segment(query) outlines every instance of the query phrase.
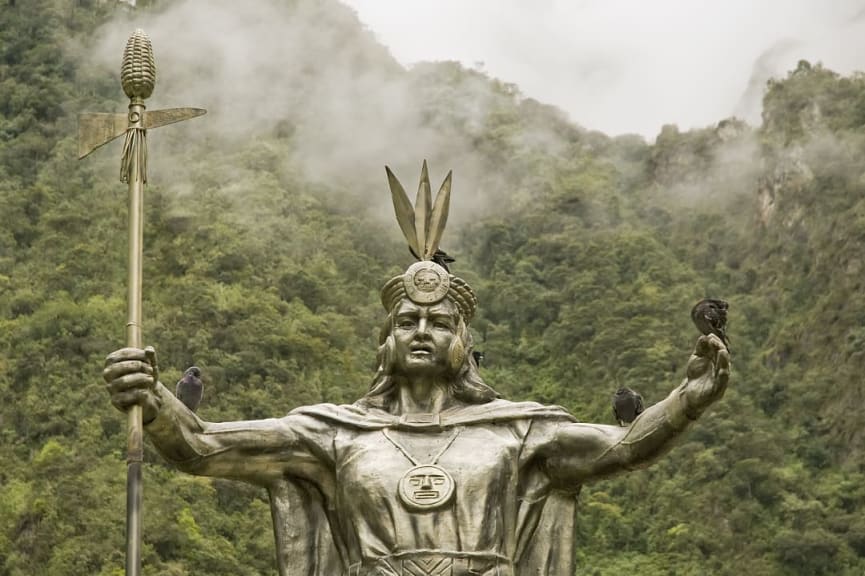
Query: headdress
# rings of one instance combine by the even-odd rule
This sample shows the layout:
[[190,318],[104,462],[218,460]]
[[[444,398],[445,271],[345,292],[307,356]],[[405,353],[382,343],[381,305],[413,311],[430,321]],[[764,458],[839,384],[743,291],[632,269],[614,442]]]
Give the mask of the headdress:
[[412,253],[419,261],[411,265],[404,274],[394,277],[386,283],[381,292],[381,302],[389,312],[400,299],[406,297],[418,304],[433,304],[447,297],[457,306],[466,323],[472,319],[477,307],[477,299],[471,287],[463,280],[450,274],[447,265],[454,260],[440,250],[439,245],[448,218],[452,172],[448,173],[437,194],[433,204],[426,160],[424,161],[416,200],[413,208],[404,188],[388,166],[386,170],[397,220]]

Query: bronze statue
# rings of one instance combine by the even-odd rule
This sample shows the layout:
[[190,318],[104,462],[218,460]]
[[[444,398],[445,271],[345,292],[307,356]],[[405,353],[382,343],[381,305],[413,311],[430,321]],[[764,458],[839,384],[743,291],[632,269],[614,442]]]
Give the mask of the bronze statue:
[[267,488],[270,498],[281,575],[326,576],[401,576],[416,575],[487,576],[572,575],[574,571],[574,516],[577,494],[584,483],[647,465],[667,450],[688,425],[725,392],[730,372],[729,354],[717,334],[701,335],[688,363],[686,379],[662,401],[645,409],[628,427],[581,423],[560,407],[504,400],[479,376],[469,326],[478,304],[471,286],[435,262],[449,206],[450,173],[433,203],[425,163],[414,208],[394,175],[387,171],[399,223],[418,262],[385,284],[381,296],[387,317],[380,335],[377,370],[368,393],[352,405],[323,404],[298,408],[285,416],[272,419],[215,423],[202,421],[159,382],[156,361],[141,348],[125,348],[108,355],[104,375],[113,404],[121,410],[142,406],[145,432],[165,459],[187,473],[243,480]]

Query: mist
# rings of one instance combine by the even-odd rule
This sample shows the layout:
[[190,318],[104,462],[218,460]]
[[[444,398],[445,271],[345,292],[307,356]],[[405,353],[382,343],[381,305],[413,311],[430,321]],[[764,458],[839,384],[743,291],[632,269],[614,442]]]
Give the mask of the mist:
[[744,113],[748,122],[759,122],[759,108],[766,76],[782,77],[803,58],[844,74],[865,68],[865,11],[861,0],[838,0],[823,3],[806,0],[699,2],[684,0],[569,2],[542,0],[530,4],[516,0],[437,0],[405,0],[397,3],[378,0],[343,0],[357,9],[360,17],[403,64],[432,60],[455,59],[468,66],[478,65],[495,77],[518,84],[526,95],[562,108],[581,126],[610,134],[636,133],[652,140],[664,124],[676,123],[682,129],[703,128],[731,115]]
[[[335,2],[265,0],[242,4],[228,0],[190,0],[171,4],[160,14],[141,10],[119,16],[100,30],[90,58],[108,75],[117,76],[126,39],[135,28],[143,28],[151,38],[157,65],[157,86],[147,103],[149,110],[186,106],[205,108],[208,115],[183,124],[182,129],[170,135],[162,129],[149,138],[153,179],[170,182],[174,190],[184,190],[184,169],[171,158],[176,148],[227,148],[252,145],[261,138],[290,138],[292,154],[285,163],[310,181],[323,183],[357,197],[366,197],[382,219],[393,219],[383,166],[390,165],[408,191],[414,191],[423,159],[428,160],[433,188],[437,189],[449,169],[454,171],[452,214],[455,220],[474,217],[498,187],[489,166],[481,164],[466,133],[480,131],[497,97],[486,77],[478,75],[467,96],[460,98],[458,114],[467,119],[459,133],[431,125],[429,103],[439,97],[440,86],[418,86],[419,75],[409,73],[358,21],[352,9]],[[429,102],[417,96],[429,93]]]
[[[490,78],[495,62],[459,68],[465,76],[458,94],[448,94],[449,86],[429,80],[448,73],[446,64],[428,65],[397,60],[383,43],[391,37],[363,26],[360,19],[371,14],[336,2],[263,0],[243,5],[227,0],[187,0],[168,4],[161,13],[141,9],[116,16],[95,37],[89,58],[106,77],[117,78],[125,40],[135,28],[143,28],[152,38],[158,71],[156,90],[147,105],[151,109],[187,106],[207,108],[207,116],[156,132],[150,139],[152,179],[181,195],[193,181],[177,152],[198,155],[239,148],[254,149],[259,142],[289,139],[284,169],[364,202],[368,216],[392,224],[392,210],[383,167],[389,164],[411,195],[415,188],[422,161],[428,159],[433,189],[437,189],[449,169],[455,171],[451,216],[454,225],[507,211],[501,197],[516,198],[513,168],[497,165],[478,149],[478,141],[488,135],[488,119],[498,110],[522,102],[556,121],[532,121],[518,134],[504,136],[502,144],[545,155],[565,155],[588,131],[573,123],[571,133],[563,134],[559,128],[575,115],[572,107],[557,108],[524,98],[541,93],[527,76],[526,85],[508,85]],[[645,43],[646,34],[632,22],[610,27],[604,42],[593,42],[591,34],[567,38],[568,23],[555,19],[559,7],[544,5],[527,22],[540,18],[550,29],[550,38],[534,46],[525,36],[532,27],[518,23],[514,6],[505,2],[502,15],[491,15],[490,28],[479,29],[475,42],[508,34],[513,41],[502,54],[516,64],[537,61],[537,72],[548,71],[547,82],[558,90],[576,79],[585,85],[571,97],[592,100],[626,122],[636,111],[613,96],[621,88],[650,105],[658,89],[666,92],[664,109],[642,110],[647,123],[676,123],[689,108],[667,109],[683,95],[682,82],[697,91],[708,78],[725,82],[724,93],[712,96],[717,105],[702,126],[712,126],[734,114],[755,126],[760,122],[761,102],[767,79],[784,76],[799,58],[814,59],[811,53],[832,26],[840,26],[842,40],[849,41],[865,20],[849,1],[820,18],[797,4],[790,13],[798,19],[810,14],[819,25],[795,28],[793,35],[775,38],[787,20],[742,23],[741,32],[764,27],[765,37],[750,35],[742,45],[764,47],[750,60],[744,59],[748,51],[733,50],[732,30],[717,26],[715,55],[702,61],[691,53],[692,64],[674,71],[667,68],[682,45],[671,39],[681,21],[667,22],[655,36],[658,52],[647,51],[635,62],[645,64],[645,76],[634,83],[626,56]],[[753,134],[743,134],[725,142],[708,168],[667,185],[667,196],[687,206],[709,195],[754,193],[759,166]],[[467,6],[464,20],[454,21],[450,42],[430,45],[456,48],[470,40],[459,31],[484,11]],[[601,9],[582,6],[586,22],[604,23],[606,17]],[[624,31],[633,34],[633,43],[614,47],[613,40]],[[434,19],[421,29],[402,23],[420,36],[439,25]],[[670,11],[666,5],[644,14],[647,22]],[[724,67],[714,65],[716,56],[731,49]],[[545,42],[553,42],[553,55],[540,54]],[[700,27],[696,19],[688,37],[696,41]],[[730,13],[719,9],[712,13],[723,23]],[[457,118],[459,126],[443,125],[442,118]],[[230,177],[233,166],[219,166]],[[578,59],[572,58],[574,49],[583,51]],[[634,123],[632,132],[646,132]],[[446,3],[439,16],[450,13]],[[704,77],[688,73],[700,69]]]

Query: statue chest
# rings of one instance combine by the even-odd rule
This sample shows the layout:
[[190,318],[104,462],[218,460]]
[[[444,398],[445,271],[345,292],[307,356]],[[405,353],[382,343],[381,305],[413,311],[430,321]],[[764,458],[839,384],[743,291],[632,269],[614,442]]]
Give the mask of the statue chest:
[[365,508],[386,506],[401,513],[412,514],[430,512],[445,513],[489,504],[490,497],[504,498],[515,491],[518,478],[518,460],[522,440],[509,426],[489,424],[448,428],[434,431],[410,431],[393,429],[339,433],[336,440],[337,472],[337,491],[342,505]]

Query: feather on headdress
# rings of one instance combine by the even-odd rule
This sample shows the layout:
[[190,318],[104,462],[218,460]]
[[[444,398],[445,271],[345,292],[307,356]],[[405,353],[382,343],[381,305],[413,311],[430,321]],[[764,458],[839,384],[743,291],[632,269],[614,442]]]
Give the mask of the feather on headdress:
[[448,172],[433,203],[427,165],[424,160],[416,199],[413,206],[400,182],[389,167],[385,166],[397,221],[413,255],[420,260],[409,267],[404,274],[391,279],[383,288],[381,294],[382,303],[387,310],[391,310],[401,298],[407,297],[415,303],[428,304],[437,302],[447,297],[457,305],[466,322],[470,321],[477,307],[477,299],[471,287],[463,280],[450,274],[446,265],[454,260],[441,250],[439,245],[448,219],[452,177],[452,172]]

